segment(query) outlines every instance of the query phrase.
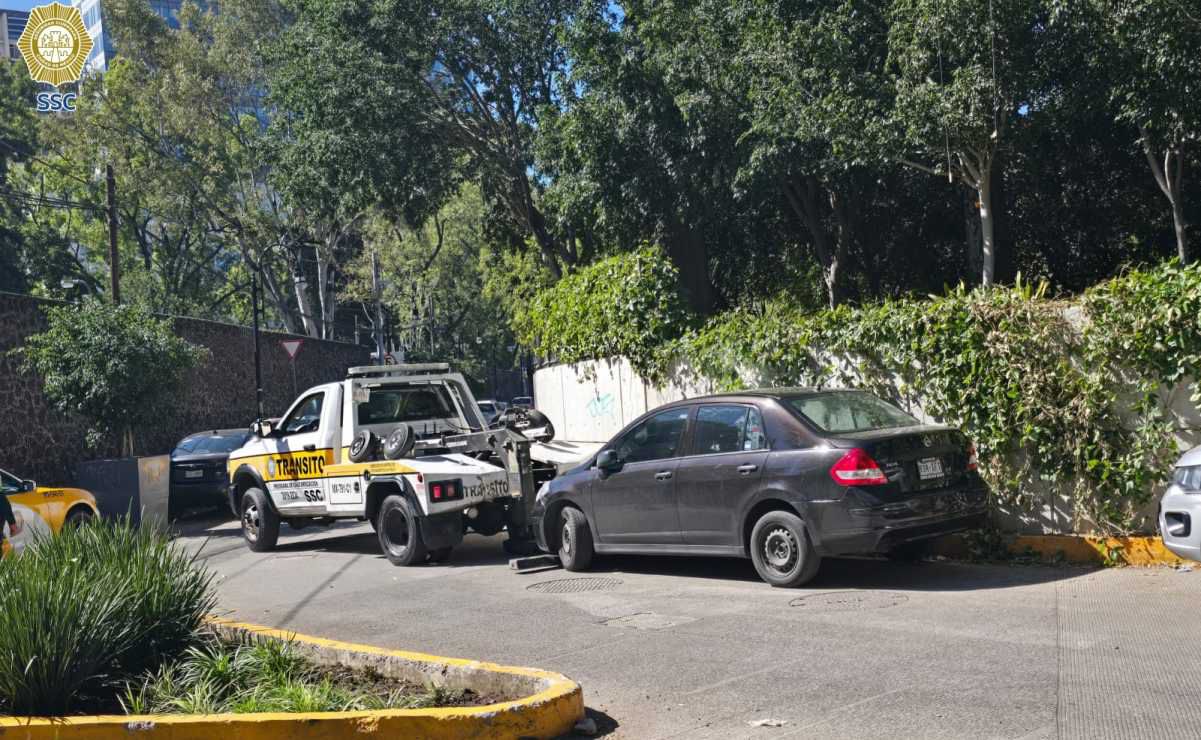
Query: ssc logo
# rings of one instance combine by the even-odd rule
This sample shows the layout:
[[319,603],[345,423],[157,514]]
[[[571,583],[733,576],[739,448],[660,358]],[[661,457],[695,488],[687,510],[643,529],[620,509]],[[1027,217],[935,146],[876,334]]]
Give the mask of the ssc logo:
[[59,87],[79,80],[82,75],[84,64],[93,47],[93,42],[86,30],[79,9],[56,2],[31,9],[26,26],[17,44],[33,80]]
[[76,93],[40,92],[36,95],[37,112],[41,113],[54,112],[75,112],[76,108],[75,103],[77,97]]

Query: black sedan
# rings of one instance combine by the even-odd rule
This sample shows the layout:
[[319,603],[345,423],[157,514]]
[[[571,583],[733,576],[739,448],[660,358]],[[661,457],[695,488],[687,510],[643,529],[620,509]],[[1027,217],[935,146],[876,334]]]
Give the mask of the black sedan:
[[594,553],[695,555],[749,557],[763,580],[775,586],[796,587],[815,577],[823,556],[878,553],[900,558],[917,558],[930,538],[982,526],[986,515],[987,487],[978,473],[974,447],[959,430],[944,425],[927,425],[870,393],[849,390],[772,389],[690,399],[659,407],[634,421],[585,463],[547,483],[539,492],[533,513],[535,534],[542,550],[557,554],[568,571],[587,569]]
[[174,512],[186,506],[199,506],[224,502],[227,498],[228,476],[226,467],[229,454],[245,444],[250,435],[246,429],[225,429],[207,431],[191,435],[180,441],[171,454],[171,505]]

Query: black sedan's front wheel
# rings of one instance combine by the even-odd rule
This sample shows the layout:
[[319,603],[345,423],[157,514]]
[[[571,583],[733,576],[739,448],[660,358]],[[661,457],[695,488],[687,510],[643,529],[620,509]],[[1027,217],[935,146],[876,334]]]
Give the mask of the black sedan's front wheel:
[[752,531],[750,552],[756,570],[764,581],[775,587],[797,587],[809,581],[817,574],[821,559],[813,547],[802,520],[793,513],[785,511],[772,511],[763,515],[756,523]]
[[567,507],[561,511],[558,556],[564,568],[569,571],[584,571],[590,566],[594,552],[591,532],[585,515],[578,509]]

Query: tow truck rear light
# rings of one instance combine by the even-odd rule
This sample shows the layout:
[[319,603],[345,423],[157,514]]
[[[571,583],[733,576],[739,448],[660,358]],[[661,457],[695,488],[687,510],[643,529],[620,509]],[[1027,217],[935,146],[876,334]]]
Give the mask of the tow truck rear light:
[[850,450],[832,466],[829,472],[833,480],[838,484],[844,486],[866,486],[887,484],[888,480],[880,467],[872,457],[862,449],[856,448]]
[[443,481],[432,482],[428,484],[429,495],[431,502],[439,503],[449,501],[462,499],[463,495],[463,487],[461,481],[455,480]]

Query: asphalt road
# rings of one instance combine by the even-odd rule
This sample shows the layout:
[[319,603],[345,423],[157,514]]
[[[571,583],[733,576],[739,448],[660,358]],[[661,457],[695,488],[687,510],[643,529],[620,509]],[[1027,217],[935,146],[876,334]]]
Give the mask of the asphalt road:
[[[758,581],[748,560],[605,557],[586,575],[553,570],[530,574],[512,572],[497,538],[469,537],[446,565],[396,569],[382,557],[371,529],[366,524],[283,534],[278,552],[258,555],[247,550],[234,523],[194,521],[183,525],[183,538],[217,573],[221,606],[231,618],[350,641],[555,670],[579,680],[599,728],[613,738],[1016,738],[1195,737],[1201,734],[1201,609],[1201,573],[1156,569],[1095,570],[949,563],[898,564],[871,560],[830,560],[811,587],[795,590],[773,589]],[[783,726],[751,726],[758,720],[780,720]]]

